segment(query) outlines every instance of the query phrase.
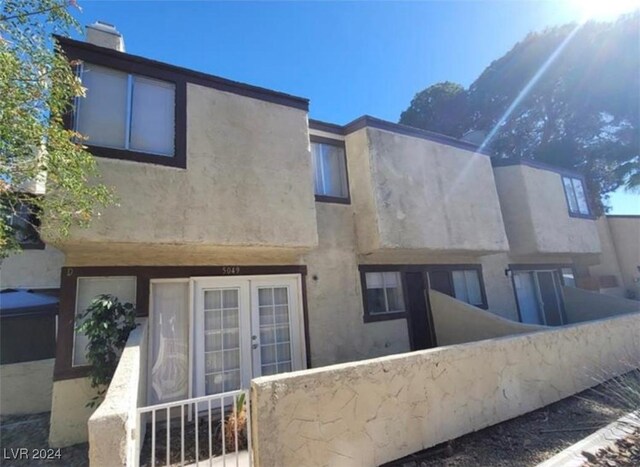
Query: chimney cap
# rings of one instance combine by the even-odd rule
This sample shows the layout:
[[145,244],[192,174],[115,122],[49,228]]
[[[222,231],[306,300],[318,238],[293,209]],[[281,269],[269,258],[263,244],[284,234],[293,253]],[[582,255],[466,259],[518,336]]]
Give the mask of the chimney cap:
[[92,24],[86,26],[86,41],[95,45],[108,48],[122,52],[125,52],[124,41],[121,33],[117,30],[115,26],[109,23],[102,21],[97,21]]
[[117,31],[115,25],[102,21],[98,20],[91,24],[85,27],[116,35],[121,36],[120,32]]

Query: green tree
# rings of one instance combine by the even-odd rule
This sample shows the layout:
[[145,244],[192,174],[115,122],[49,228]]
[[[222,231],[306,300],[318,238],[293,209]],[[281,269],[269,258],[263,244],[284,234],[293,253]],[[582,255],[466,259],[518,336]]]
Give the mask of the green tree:
[[408,108],[401,115],[399,123],[436,132],[457,138],[461,137],[469,126],[469,117],[468,96],[463,86],[448,81],[435,84],[416,94]]
[[[59,0],[5,0],[0,7],[0,258],[19,248],[16,239],[20,234],[18,225],[32,223],[35,228],[40,228],[26,212],[41,213],[44,217],[48,238],[53,239],[64,237],[74,225],[87,226],[97,207],[111,202],[111,190],[99,183],[96,160],[81,144],[81,136],[64,127],[64,118],[75,98],[83,95],[83,88],[74,73],[73,66],[64,56],[52,38],[52,33],[67,34],[70,28],[79,27],[68,9],[76,6],[75,1]],[[46,196],[34,196],[24,189],[35,181],[46,182]],[[11,220],[17,217],[24,221],[18,224]]]
[[[562,167],[577,169],[585,174],[597,213],[605,211],[608,194],[622,186],[629,188],[637,187],[640,179],[640,13],[632,13],[610,23],[590,22],[579,27],[574,24],[556,27],[530,34],[502,57],[490,64],[466,92],[468,101],[467,130],[480,130],[492,135],[486,145],[495,157],[535,159]],[[540,77],[523,93],[537,73]],[[559,50],[557,59],[548,60]],[[516,106],[505,116],[515,101]],[[435,127],[421,126],[427,130]]]

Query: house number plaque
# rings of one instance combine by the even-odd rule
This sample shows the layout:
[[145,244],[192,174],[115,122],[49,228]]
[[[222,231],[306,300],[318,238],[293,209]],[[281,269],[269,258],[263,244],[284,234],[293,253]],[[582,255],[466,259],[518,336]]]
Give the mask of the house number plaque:
[[222,274],[225,275],[236,275],[240,274],[240,267],[238,266],[223,266],[222,269]]

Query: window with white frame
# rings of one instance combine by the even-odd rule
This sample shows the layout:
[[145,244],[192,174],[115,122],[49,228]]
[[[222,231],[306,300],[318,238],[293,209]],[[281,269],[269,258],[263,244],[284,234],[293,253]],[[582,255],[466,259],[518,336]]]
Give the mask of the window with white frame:
[[590,215],[590,211],[583,181],[581,178],[563,176],[562,179],[570,214],[588,216]]
[[312,142],[311,147],[314,167],[315,189],[315,195],[320,196],[348,199],[348,191],[345,156],[345,150],[343,146],[318,142]]
[[371,315],[380,315],[394,313],[404,312],[405,308],[403,294],[401,276],[399,272],[369,272],[365,273],[366,292],[367,304],[367,312]]
[[[105,277],[79,277],[77,280],[75,316],[85,312],[93,300],[93,299],[102,294],[109,294],[118,298],[121,303],[136,303],[136,276],[107,276]],[[82,333],[75,331],[74,337],[73,354],[73,366],[80,366],[87,365],[87,359],[86,357],[88,340],[86,336]]]
[[475,306],[482,306],[483,302],[479,274],[477,270],[456,270],[452,272],[452,278],[454,289],[455,297],[460,300]]
[[159,156],[173,157],[175,152],[174,144],[175,136],[175,83],[168,82],[128,73],[84,62],[80,71],[82,83],[86,89],[86,96],[77,100],[75,119],[76,130],[85,137],[87,145],[119,149]]

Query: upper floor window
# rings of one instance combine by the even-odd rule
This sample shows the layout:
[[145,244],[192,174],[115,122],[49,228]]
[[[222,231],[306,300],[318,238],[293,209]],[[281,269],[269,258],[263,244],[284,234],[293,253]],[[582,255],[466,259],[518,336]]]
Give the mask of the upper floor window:
[[570,215],[585,216],[591,216],[583,180],[575,177],[563,176],[562,179]]
[[329,143],[322,138],[312,138],[311,147],[314,167],[315,189],[316,199],[319,201],[328,201],[349,203],[349,194],[347,178],[345,152],[344,143],[337,141]]
[[86,145],[128,151],[154,157],[175,157],[175,83],[164,81],[100,66],[85,62],[82,66],[81,75],[83,86],[87,88],[86,97],[78,99],[75,116],[76,130],[86,138]]

